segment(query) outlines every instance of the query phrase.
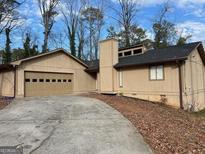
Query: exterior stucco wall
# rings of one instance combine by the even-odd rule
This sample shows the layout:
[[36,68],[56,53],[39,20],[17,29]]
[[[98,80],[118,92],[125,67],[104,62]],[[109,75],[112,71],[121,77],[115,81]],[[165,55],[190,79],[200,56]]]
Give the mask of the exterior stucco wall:
[[184,105],[185,109],[189,109],[196,111],[201,110],[205,108],[205,68],[201,58],[196,48],[190,55],[183,67],[183,80],[184,78],[183,84],[184,82],[183,89],[184,93],[183,94]]
[[16,76],[17,83],[17,97],[24,97],[24,72],[27,71],[33,71],[61,73],[71,73],[75,76],[73,76],[74,80],[74,88],[73,92],[76,93],[80,92],[95,91],[96,89],[96,77],[89,74],[84,71],[85,67],[66,55],[60,52],[53,54],[42,57],[32,60],[22,63],[17,69],[17,78]]
[[99,77],[98,83],[100,83],[98,87],[101,88],[98,90],[102,93],[110,93],[114,92],[115,84],[115,79],[117,75],[117,71],[113,68],[114,65],[118,63],[118,41],[115,39],[108,39],[110,40],[105,40],[100,42],[100,72],[98,77]]
[[14,72],[12,71],[8,71],[10,72],[1,72],[0,75],[0,96],[13,97],[14,97]]
[[125,96],[133,97],[152,101],[161,102],[162,102],[162,98],[164,100],[163,103],[165,103],[174,107],[178,108],[180,107],[179,92],[179,83],[178,68],[176,64],[168,64],[164,65],[164,80],[158,81],[154,81],[150,80],[149,71],[149,66],[137,67],[128,68],[124,69],[121,69],[122,73],[122,75],[123,87],[119,87],[119,72],[118,74],[118,78],[116,79],[118,83],[117,86],[117,92],[122,94]]

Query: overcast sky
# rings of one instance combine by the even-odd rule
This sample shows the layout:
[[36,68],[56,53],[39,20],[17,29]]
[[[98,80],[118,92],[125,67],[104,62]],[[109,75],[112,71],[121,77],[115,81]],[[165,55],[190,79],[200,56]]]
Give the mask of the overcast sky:
[[[192,34],[191,41],[205,41],[205,0],[169,0],[172,7],[169,17],[169,20],[175,24],[178,29],[179,33],[183,32],[184,35]],[[37,0],[26,0],[26,2],[21,6],[20,10],[20,14],[25,17],[23,24],[24,25],[19,28],[23,31],[26,27],[26,29],[31,29],[33,35],[38,37],[39,46],[41,46],[43,42],[43,28],[41,24],[41,18],[39,10],[37,3]],[[139,6],[139,10],[137,14],[136,23],[140,26],[147,30],[147,35],[151,38],[153,38],[152,29],[152,24],[153,20],[157,17],[158,13],[164,2],[164,0],[136,0]],[[114,15],[111,10],[110,12],[109,6],[117,6],[117,0],[106,0],[107,2],[106,4],[107,6],[105,10],[105,24],[103,28],[101,39],[106,38],[106,29],[111,25],[115,25],[113,26],[119,27],[115,21],[110,17]],[[13,48],[22,47],[22,35],[21,30],[18,29],[12,33]],[[53,32],[56,34],[62,33],[64,32],[62,20],[62,16],[59,14],[56,19],[56,22],[53,28]],[[3,48],[5,43],[5,39],[0,35],[1,40],[0,44],[0,48]],[[51,43],[50,44],[50,48],[56,48]],[[65,42],[64,48],[68,48],[66,41]]]

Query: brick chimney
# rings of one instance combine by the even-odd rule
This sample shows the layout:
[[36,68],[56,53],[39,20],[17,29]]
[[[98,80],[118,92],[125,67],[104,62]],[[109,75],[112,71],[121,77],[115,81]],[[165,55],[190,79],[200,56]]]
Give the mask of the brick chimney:
[[111,39],[109,39],[101,41],[100,42],[99,49],[100,47],[100,55],[99,76],[100,84],[99,91],[102,93],[112,94],[116,92],[116,89],[117,71],[114,67],[114,65],[118,63],[118,40],[117,40],[113,38]]

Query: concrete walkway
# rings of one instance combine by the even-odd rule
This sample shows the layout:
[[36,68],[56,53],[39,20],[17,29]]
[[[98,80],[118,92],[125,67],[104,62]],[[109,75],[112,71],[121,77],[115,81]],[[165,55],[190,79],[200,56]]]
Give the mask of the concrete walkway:
[[27,98],[20,100],[16,100],[11,105],[0,111],[0,146],[10,146],[17,145],[22,143],[24,148],[24,153],[26,154],[30,153],[35,154],[110,154],[123,154],[152,153],[150,149],[144,141],[140,134],[136,132],[136,130],[128,120],[123,117],[120,113],[101,101],[94,99],[75,96],[63,96],[61,97],[51,97],[31,98]]

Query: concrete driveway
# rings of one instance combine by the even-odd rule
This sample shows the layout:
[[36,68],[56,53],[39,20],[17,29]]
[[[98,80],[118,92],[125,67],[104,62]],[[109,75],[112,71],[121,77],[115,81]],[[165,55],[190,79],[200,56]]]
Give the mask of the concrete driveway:
[[20,100],[16,100],[11,105],[0,111],[0,146],[12,146],[22,144],[24,148],[24,153],[41,154],[116,154],[123,154],[152,153],[151,151],[141,136],[127,119],[124,118],[120,113],[101,101],[94,99],[77,96],[63,96],[61,97],[51,97],[31,98],[27,98]]

